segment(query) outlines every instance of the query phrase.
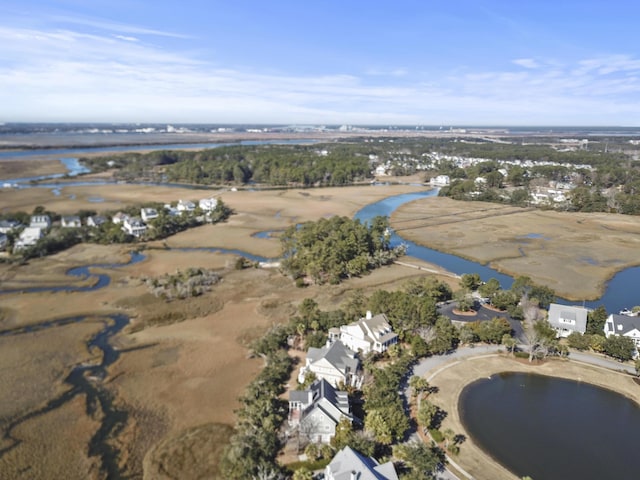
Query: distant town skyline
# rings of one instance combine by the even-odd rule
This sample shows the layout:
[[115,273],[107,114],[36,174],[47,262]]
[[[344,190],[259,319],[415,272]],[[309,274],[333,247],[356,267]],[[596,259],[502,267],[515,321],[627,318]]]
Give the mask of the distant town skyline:
[[141,0],[81,1],[5,0],[0,9],[0,122],[122,122],[247,124],[476,125],[640,126],[640,56],[636,26],[640,5],[629,0],[512,2],[507,0],[442,2],[403,0],[391,3],[328,0],[324,2],[193,1],[173,2]]

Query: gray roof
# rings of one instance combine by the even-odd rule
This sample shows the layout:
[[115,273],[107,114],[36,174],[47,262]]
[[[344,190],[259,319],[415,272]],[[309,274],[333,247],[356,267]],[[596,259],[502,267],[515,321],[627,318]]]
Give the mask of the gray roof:
[[611,314],[607,320],[607,322],[613,319],[614,326],[613,333],[617,335],[624,335],[633,330],[636,329],[640,331],[640,316],[631,316],[615,314]]
[[350,480],[352,477],[352,472],[355,473],[358,480],[397,480],[398,476],[391,462],[380,465],[375,459],[365,456],[354,450],[350,447],[346,446],[334,456],[332,460],[326,468],[326,472],[328,477],[334,480]]
[[320,379],[313,382],[307,390],[303,391],[294,390],[289,392],[289,402],[300,402],[307,407],[313,404],[324,404],[323,410],[331,410],[331,416],[335,416],[334,408],[343,413],[348,415],[350,408],[349,409],[348,393],[336,390],[330,383],[323,379]]
[[[587,317],[589,310],[586,308],[579,306],[571,306],[552,303],[549,307],[548,316],[548,320],[551,326],[557,329],[563,329],[572,330],[581,333],[586,332]],[[569,322],[563,322],[562,320],[565,320]]]
[[328,347],[317,348],[311,347],[308,349],[307,358],[312,364],[324,358],[328,362],[341,372],[346,373],[348,368],[351,373],[357,371],[360,362],[355,358],[355,354],[340,341],[335,341]]

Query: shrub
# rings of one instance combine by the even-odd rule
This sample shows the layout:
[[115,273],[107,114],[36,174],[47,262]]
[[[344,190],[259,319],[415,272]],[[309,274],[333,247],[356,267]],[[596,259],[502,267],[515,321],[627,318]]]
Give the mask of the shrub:
[[440,430],[436,429],[429,429],[429,433],[433,439],[436,443],[440,443],[444,441],[444,436]]

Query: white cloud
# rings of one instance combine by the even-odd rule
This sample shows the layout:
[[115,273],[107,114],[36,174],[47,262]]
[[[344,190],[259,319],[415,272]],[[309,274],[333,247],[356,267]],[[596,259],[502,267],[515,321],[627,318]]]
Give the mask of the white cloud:
[[528,58],[522,58],[520,59],[516,59],[511,62],[513,63],[524,68],[531,69],[536,69],[540,67],[540,66],[534,59]]
[[640,125],[640,60],[634,57],[617,55],[587,59],[571,64],[548,60],[517,59],[512,62],[525,69],[486,71],[465,69],[441,75],[408,75],[404,69],[371,70],[360,76],[348,73],[330,73],[314,76],[283,72],[278,74],[223,68],[187,52],[173,51],[148,43],[134,35],[133,28],[121,28],[120,33],[91,34],[68,29],[39,30],[0,26],[0,121],[105,121],[362,123],[591,124]]

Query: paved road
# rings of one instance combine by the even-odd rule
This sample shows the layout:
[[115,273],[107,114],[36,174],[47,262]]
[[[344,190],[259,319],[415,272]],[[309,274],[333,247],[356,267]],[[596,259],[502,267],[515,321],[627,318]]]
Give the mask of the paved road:
[[[495,354],[499,351],[504,350],[504,347],[499,345],[477,345],[473,347],[462,347],[446,355],[429,357],[423,359],[413,367],[412,375],[426,376],[429,381],[439,370],[444,365],[454,361],[475,356]],[[635,374],[635,367],[631,365],[622,363],[599,355],[574,351],[570,351],[569,360],[580,362],[617,371],[622,371]],[[461,480],[449,470],[445,470],[437,475],[437,480]],[[405,398],[410,398],[410,387],[405,388]],[[455,463],[452,459],[447,456],[449,463]],[[518,345],[521,350],[527,348],[523,345]],[[414,434],[412,438],[420,440],[418,436]],[[457,469],[463,471],[459,466]]]

